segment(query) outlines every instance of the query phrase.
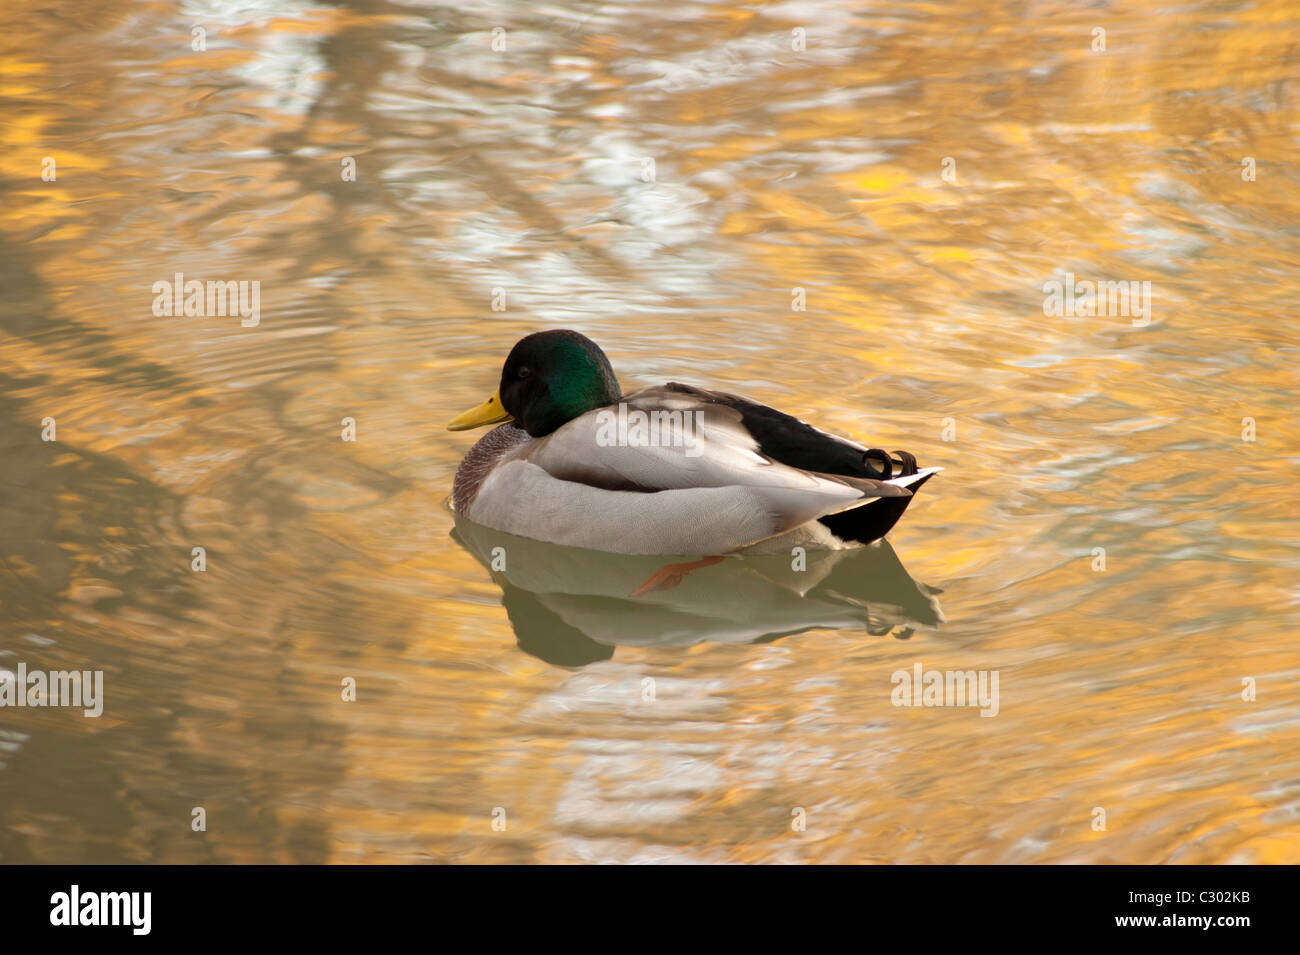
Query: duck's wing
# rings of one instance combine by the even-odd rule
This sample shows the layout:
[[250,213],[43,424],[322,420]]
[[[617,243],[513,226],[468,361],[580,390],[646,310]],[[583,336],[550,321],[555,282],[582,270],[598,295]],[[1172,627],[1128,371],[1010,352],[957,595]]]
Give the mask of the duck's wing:
[[[905,488],[878,480],[860,466],[855,471],[851,462],[860,461],[866,449],[827,435],[788,416],[787,432],[796,433],[795,425],[825,442],[823,453],[795,453],[775,440],[781,428],[755,429],[741,398],[672,384],[645,389],[623,397],[618,404],[585,413],[534,444],[526,458],[556,478],[611,490],[655,491],[686,488],[755,487],[826,490],[842,496],[846,487],[857,491],[858,503],[878,497],[906,497]],[[780,416],[780,412],[748,402],[753,407]]]
[[[920,485],[916,480],[896,481],[897,478],[915,478],[918,472],[914,456],[904,452],[895,452],[900,461],[878,449],[873,449],[847,438],[822,431],[790,415],[742,396],[670,382],[661,389],[647,389],[650,393],[661,390],[674,397],[693,401],[706,408],[725,408],[737,416],[739,427],[752,438],[758,451],[779,462],[800,469],[825,474],[894,481],[904,486]],[[926,469],[926,477],[938,470]]]
[[[918,468],[915,457],[906,452],[887,453],[820,430],[787,414],[740,396],[670,382],[665,389],[675,395],[689,397],[707,407],[725,407],[738,415],[742,429],[753,438],[759,452],[789,466],[813,472],[848,477],[875,479],[916,492],[931,477],[943,469],[938,467]],[[860,506],[820,518],[819,522],[842,540],[868,543],[884,536],[898,521],[910,503],[910,496],[865,502]]]

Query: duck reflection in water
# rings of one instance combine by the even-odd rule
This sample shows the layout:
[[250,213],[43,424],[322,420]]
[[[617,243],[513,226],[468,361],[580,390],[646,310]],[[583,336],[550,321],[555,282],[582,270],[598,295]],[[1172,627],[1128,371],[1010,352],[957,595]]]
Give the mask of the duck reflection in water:
[[521,649],[552,664],[574,667],[612,658],[616,647],[687,646],[706,640],[731,643],[766,642],[812,629],[862,629],[872,636],[909,637],[917,626],[935,626],[944,620],[935,595],[940,592],[911,578],[886,540],[851,550],[797,552],[791,554],[699,559],[619,555],[546,543],[491,530],[456,513],[452,536],[488,569],[503,592],[503,602]]

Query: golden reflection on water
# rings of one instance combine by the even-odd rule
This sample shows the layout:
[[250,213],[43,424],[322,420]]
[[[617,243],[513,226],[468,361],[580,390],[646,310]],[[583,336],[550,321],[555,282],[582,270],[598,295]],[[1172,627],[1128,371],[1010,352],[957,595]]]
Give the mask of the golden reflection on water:
[[[90,19],[69,1],[0,12],[0,365],[1,667],[104,669],[107,711],[96,721],[51,708],[0,711],[0,861],[509,861],[1300,862],[1300,667],[1297,663],[1297,331],[1296,10],[1287,0],[1228,5],[916,4],[586,5],[280,5],[236,23],[179,5],[115,2]],[[943,623],[916,620],[908,640],[823,614],[797,635],[755,644],[694,637],[646,646],[599,615],[609,657],[566,669],[522,650],[493,576],[455,540],[444,500],[467,441],[440,424],[484,396],[510,343],[540,327],[578,327],[604,346],[626,385],[676,379],[738,390],[834,430],[943,465],[890,538],[909,580],[941,590]],[[890,706],[891,673],[925,667],[1000,671],[1000,712]],[[261,320],[153,317],[151,286],[174,275],[262,282]],[[1153,321],[1044,316],[1043,283],[1065,275],[1152,283]],[[686,600],[729,566],[692,573]],[[208,832],[190,832],[192,807],[208,809]],[[203,20],[209,49],[191,50],[191,27]],[[492,51],[490,27],[507,26],[507,51]],[[357,703],[340,702],[340,680],[357,679]],[[207,572],[190,571],[192,547],[207,548]],[[342,418],[356,419],[358,441],[340,441]],[[56,418],[58,442],[40,440],[44,417]],[[807,832],[791,832],[793,808],[807,810]]]

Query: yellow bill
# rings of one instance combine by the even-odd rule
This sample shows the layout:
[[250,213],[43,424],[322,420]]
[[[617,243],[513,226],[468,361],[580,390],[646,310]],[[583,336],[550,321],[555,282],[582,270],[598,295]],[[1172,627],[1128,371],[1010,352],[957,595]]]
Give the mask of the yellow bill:
[[448,430],[457,431],[467,430],[491,424],[495,424],[511,420],[512,416],[503,408],[498,389],[489,400],[479,406],[465,412],[453,419],[447,426]]

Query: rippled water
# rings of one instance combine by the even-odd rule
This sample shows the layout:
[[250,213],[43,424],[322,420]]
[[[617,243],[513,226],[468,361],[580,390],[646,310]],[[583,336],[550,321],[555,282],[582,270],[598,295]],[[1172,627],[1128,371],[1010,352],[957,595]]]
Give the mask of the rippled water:
[[[0,668],[103,670],[104,716],[57,709],[0,709],[0,861],[509,861],[1300,862],[1300,689],[1296,418],[1300,212],[1297,8],[1289,1],[1171,4],[758,2],[637,4],[155,3],[54,1],[0,11]],[[441,426],[489,392],[511,343],[541,327],[577,327],[605,347],[626,387],[674,379],[739,391],[839,432],[943,466],[884,546],[792,582],[788,566],[726,561],[638,604],[626,595],[639,570],[564,553],[538,574],[492,572],[474,528],[456,530],[444,500],[469,439]],[[892,673],[924,669],[999,671],[999,711],[892,706]],[[194,280],[260,281],[260,319],[154,316],[152,287],[179,272]],[[1150,282],[1151,317],[1045,315],[1045,283],[1075,280]]]

